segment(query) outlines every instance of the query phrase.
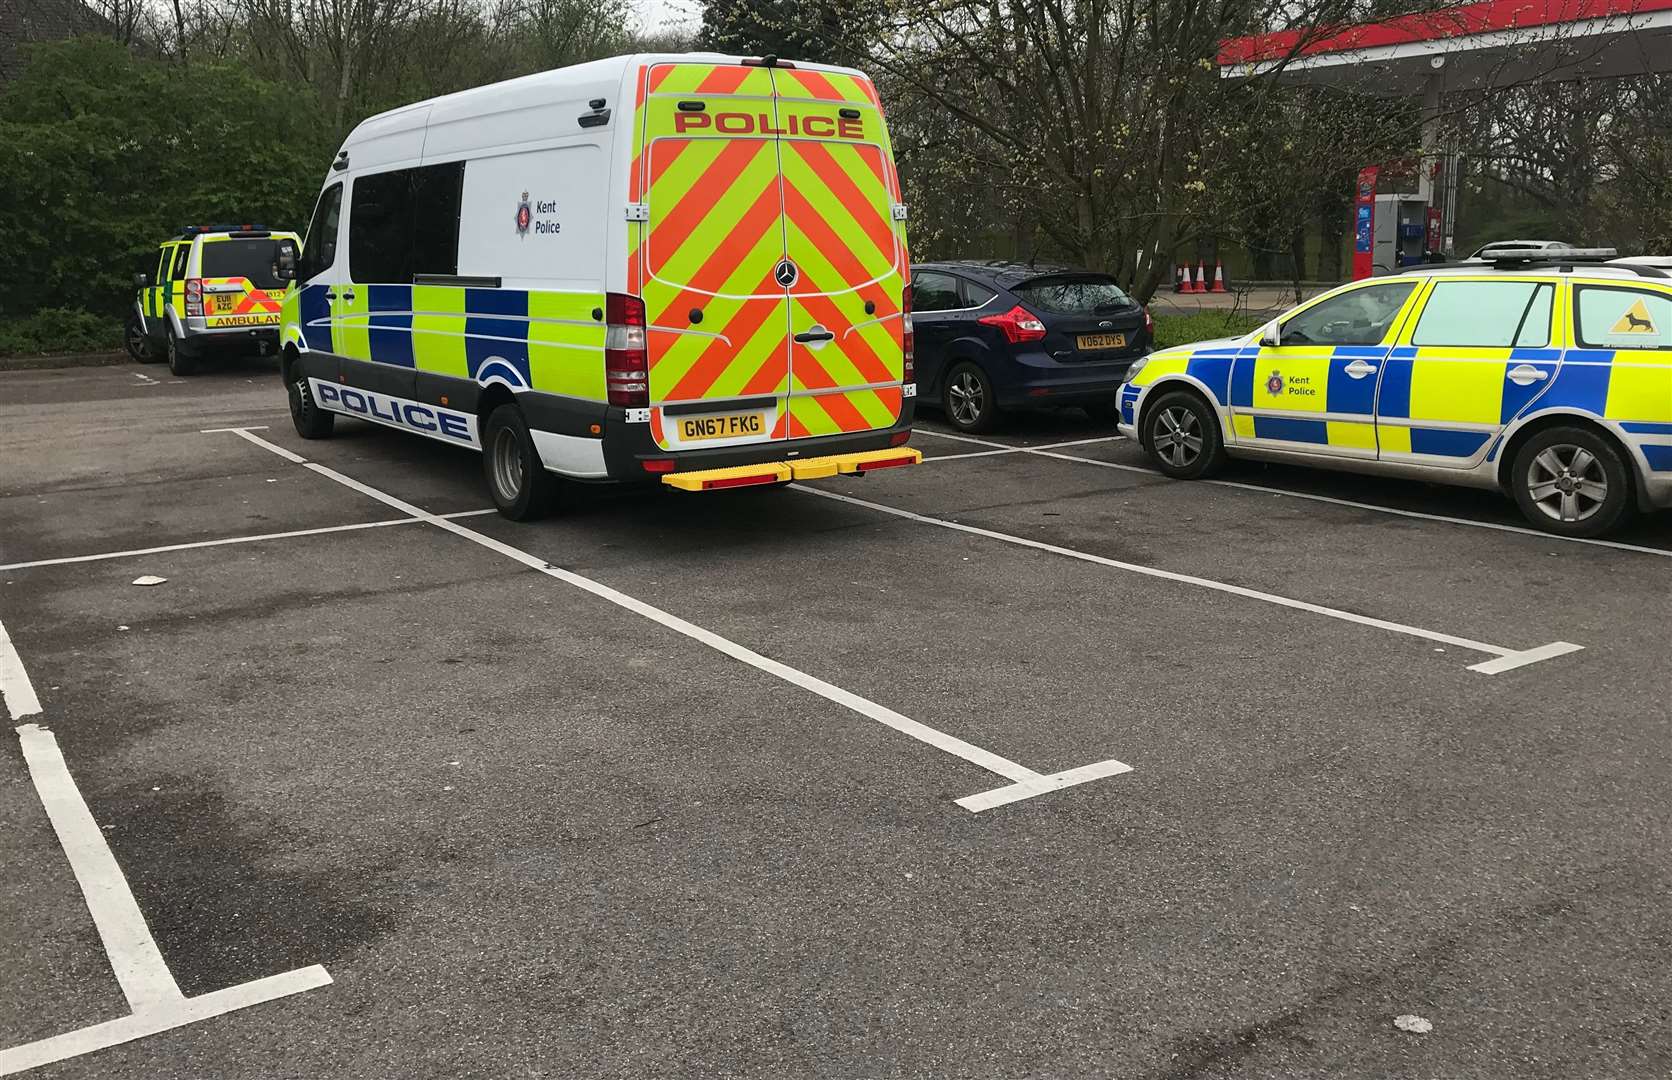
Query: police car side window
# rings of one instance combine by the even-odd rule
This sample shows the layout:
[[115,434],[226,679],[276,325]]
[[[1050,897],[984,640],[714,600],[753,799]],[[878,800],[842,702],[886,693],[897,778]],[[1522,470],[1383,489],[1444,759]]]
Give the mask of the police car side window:
[[1411,341],[1414,346],[1476,347],[1480,348],[1541,347],[1548,345],[1552,286],[1537,281],[1440,281],[1435,284],[1419,316]]
[[305,238],[297,276],[299,281],[305,282],[332,266],[335,260],[342,193],[342,182],[332,185],[323,192],[317,204]]
[[1613,350],[1632,349],[1672,349],[1672,295],[1648,290],[1580,285],[1575,287],[1576,303],[1576,340],[1582,347]]
[[1415,281],[1369,286],[1353,290],[1323,301],[1289,318],[1281,327],[1281,345],[1377,345],[1387,337],[1399,312],[1415,287]]

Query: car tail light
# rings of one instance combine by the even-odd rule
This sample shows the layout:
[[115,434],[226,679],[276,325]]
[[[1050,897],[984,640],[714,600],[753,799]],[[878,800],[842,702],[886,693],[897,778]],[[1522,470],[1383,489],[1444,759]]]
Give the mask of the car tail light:
[[626,407],[647,407],[649,403],[645,311],[642,299],[630,295],[610,293],[606,297],[605,367],[608,404]]
[[203,283],[201,279],[192,278],[185,281],[186,315],[200,317],[204,315],[203,294]]
[[903,363],[902,382],[908,384],[915,382],[915,339],[912,312],[911,288],[909,284],[902,290],[902,327]]
[[1143,314],[1144,326],[1147,335],[1153,338],[1154,334],[1154,322],[1150,311],[1147,306],[1142,306],[1141,309]]
[[1016,344],[1044,339],[1046,332],[1045,325],[1034,315],[1019,305],[1006,312],[982,317],[978,320],[981,324],[999,328],[1011,344]]

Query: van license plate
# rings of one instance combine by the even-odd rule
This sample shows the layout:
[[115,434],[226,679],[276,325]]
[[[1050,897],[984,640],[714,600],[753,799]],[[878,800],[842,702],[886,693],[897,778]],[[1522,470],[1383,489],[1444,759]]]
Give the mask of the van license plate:
[[1077,335],[1077,346],[1080,350],[1087,351],[1117,349],[1125,348],[1127,344],[1125,334],[1101,334]]
[[679,437],[682,443],[753,436],[765,434],[765,416],[761,413],[743,413],[712,416],[692,416],[678,418]]

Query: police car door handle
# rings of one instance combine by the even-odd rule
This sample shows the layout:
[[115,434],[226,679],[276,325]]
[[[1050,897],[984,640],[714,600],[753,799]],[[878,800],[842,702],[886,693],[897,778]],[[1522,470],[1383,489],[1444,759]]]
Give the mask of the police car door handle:
[[1361,379],[1377,371],[1379,366],[1360,360],[1355,360],[1344,368],[1345,373],[1355,379]]
[[1521,364],[1509,370],[1507,376],[1510,381],[1520,386],[1527,386],[1537,381],[1542,381],[1549,378],[1549,374],[1546,370],[1525,364]]

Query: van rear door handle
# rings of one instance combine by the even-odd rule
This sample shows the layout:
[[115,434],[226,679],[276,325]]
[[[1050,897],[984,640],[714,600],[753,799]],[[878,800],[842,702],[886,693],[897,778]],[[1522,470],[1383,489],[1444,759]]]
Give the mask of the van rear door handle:
[[801,343],[822,342],[833,340],[835,336],[832,331],[816,325],[814,329],[794,335],[794,342]]
[[1520,386],[1527,386],[1537,381],[1542,381],[1549,378],[1549,371],[1526,364],[1521,364],[1509,370],[1507,377],[1510,381]]

